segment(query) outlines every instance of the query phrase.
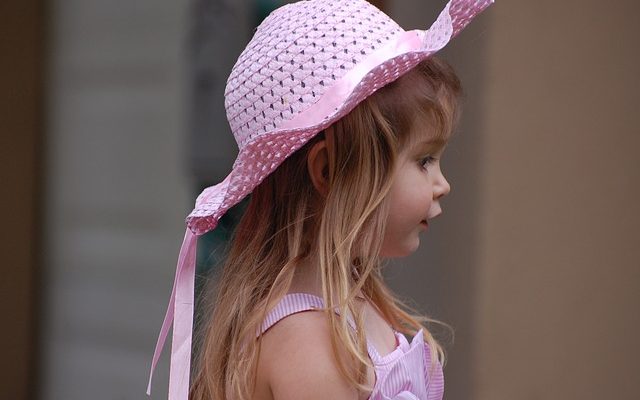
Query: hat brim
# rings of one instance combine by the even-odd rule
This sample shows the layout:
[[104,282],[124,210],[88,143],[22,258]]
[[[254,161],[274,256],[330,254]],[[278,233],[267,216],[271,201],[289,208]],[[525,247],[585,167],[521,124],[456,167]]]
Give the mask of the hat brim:
[[195,207],[186,220],[188,228],[196,235],[201,235],[215,228],[220,218],[232,207],[242,200],[289,156],[299,149],[313,137],[353,110],[359,103],[382,87],[396,80],[444,47],[454,37],[479,13],[491,4],[493,0],[476,1],[458,0],[450,0],[431,27],[427,30],[405,31],[378,50],[369,55],[329,88],[314,105],[267,133],[257,136],[242,147],[230,173],[221,183],[207,188],[198,196]]

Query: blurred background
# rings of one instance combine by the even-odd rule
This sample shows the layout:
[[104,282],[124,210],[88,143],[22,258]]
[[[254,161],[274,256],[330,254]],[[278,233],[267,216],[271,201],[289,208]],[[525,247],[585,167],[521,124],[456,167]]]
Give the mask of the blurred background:
[[[224,116],[222,94],[227,74],[260,20],[281,1],[261,0],[110,0],[5,0],[0,3],[0,119],[1,255],[0,399],[143,399],[150,361],[168,299],[186,216],[201,188],[221,180],[229,171],[237,151]],[[464,119],[442,162],[453,189],[416,255],[391,262],[386,272],[390,285],[424,312],[455,327],[455,339],[443,335],[448,354],[446,400],[559,399],[640,399],[640,311],[640,130],[637,118],[640,113],[639,3],[635,1],[541,0],[528,2],[504,0],[485,11],[441,55],[458,70],[466,90]],[[446,1],[383,0],[375,2],[406,29],[427,28]],[[152,399],[166,398],[168,360],[165,355],[157,372]],[[226,234],[218,232],[207,240],[214,243]]]

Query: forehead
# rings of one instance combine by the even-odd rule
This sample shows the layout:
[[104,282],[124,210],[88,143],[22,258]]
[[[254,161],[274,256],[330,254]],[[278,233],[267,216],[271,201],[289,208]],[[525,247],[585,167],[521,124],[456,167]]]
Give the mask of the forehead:
[[408,148],[408,147],[419,150],[432,151],[444,148],[447,144],[451,133],[443,126],[439,126],[435,123],[433,118],[430,118],[425,114],[416,116],[405,138],[403,147]]

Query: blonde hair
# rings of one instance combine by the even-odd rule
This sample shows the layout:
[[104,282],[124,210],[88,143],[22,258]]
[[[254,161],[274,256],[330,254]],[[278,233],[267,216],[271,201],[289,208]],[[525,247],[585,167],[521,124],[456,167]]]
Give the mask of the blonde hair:
[[[432,368],[437,359],[444,363],[444,352],[424,324],[432,320],[410,311],[386,286],[381,275],[379,254],[385,230],[387,207],[385,197],[389,190],[397,154],[408,140],[414,120],[427,117],[434,130],[428,133],[445,143],[452,131],[459,111],[460,82],[451,68],[437,58],[431,58],[365,100],[346,116],[318,135],[284,162],[252,192],[250,202],[237,227],[216,287],[207,321],[203,326],[196,371],[190,394],[192,400],[243,400],[251,398],[254,389],[261,342],[260,327],[267,313],[288,292],[297,263],[312,255],[318,260],[325,310],[332,339],[332,348],[341,374],[359,390],[371,390],[365,384],[367,368],[372,365],[368,357],[362,317],[356,306],[356,295],[361,293],[375,306],[394,329],[411,336],[421,328],[431,350]],[[329,190],[325,197],[319,196],[311,181],[307,166],[307,153],[314,144],[323,139],[327,142],[328,160],[327,178]],[[357,329],[349,327],[347,316],[353,317]]]

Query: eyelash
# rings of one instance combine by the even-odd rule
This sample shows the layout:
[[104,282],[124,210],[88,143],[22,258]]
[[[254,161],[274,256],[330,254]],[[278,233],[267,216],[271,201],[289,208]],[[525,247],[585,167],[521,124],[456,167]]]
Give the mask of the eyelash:
[[430,155],[421,159],[420,164],[422,168],[427,169],[427,167],[437,161],[438,159]]

